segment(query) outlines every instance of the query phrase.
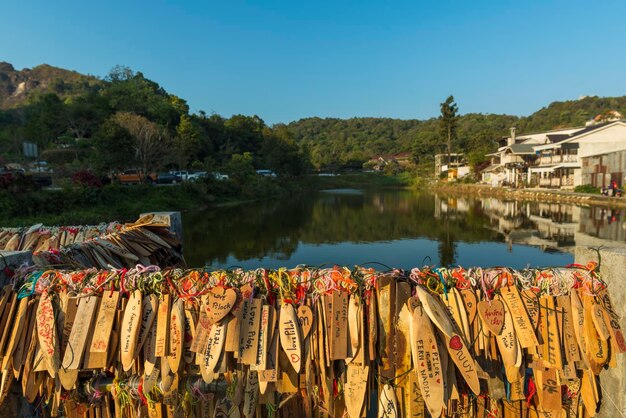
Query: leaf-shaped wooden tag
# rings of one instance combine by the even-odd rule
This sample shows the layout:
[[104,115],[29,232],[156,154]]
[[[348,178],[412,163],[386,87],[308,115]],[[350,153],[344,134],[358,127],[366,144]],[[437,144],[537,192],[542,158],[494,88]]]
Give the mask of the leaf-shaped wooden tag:
[[60,348],[58,336],[56,330],[53,306],[48,292],[44,292],[41,296],[37,311],[37,331],[40,348],[49,373],[51,377],[55,377],[60,365],[60,358],[59,354]]
[[141,322],[142,295],[140,290],[135,290],[132,294],[128,301],[124,312],[124,316],[122,321],[121,336],[121,360],[124,371],[128,371],[132,366],[134,361],[136,350],[138,333]]
[[[518,356],[518,343],[511,314],[508,310],[504,310],[504,313],[501,332],[495,336],[501,356],[507,378],[509,382],[515,382],[519,377],[519,370],[515,367]],[[499,302],[499,300],[493,300],[492,302]]]
[[348,414],[350,418],[360,418],[364,402],[368,387],[369,375],[369,366],[365,365],[357,365],[353,363],[347,365],[346,378],[346,383],[344,389],[344,397]]
[[169,354],[167,357],[170,367],[173,373],[178,373],[179,368],[183,353],[184,321],[184,307],[182,299],[178,299],[173,305],[170,314],[169,348]]
[[393,387],[389,384],[385,384],[380,392],[378,410],[378,418],[396,418],[401,416],[398,408],[398,404],[396,395]]
[[210,323],[214,323],[218,322],[226,316],[231,310],[235,304],[237,297],[235,290],[231,288],[225,288],[220,286],[212,289],[207,295],[206,309]]
[[147,375],[151,375],[156,365],[157,361],[156,352],[157,325],[155,320],[153,323],[149,330],[143,347],[144,361],[144,373]]
[[480,301],[478,304],[478,313],[485,327],[491,331],[495,335],[500,335],[504,326],[504,319],[505,313],[504,304],[501,300],[497,299],[496,300],[486,301]]
[[480,393],[480,385],[477,373],[477,366],[468,349],[465,343],[459,334],[454,333],[450,338],[445,335],[446,346],[452,361],[456,364],[457,368],[472,391],[477,395]]
[[308,305],[302,305],[298,307],[297,314],[302,333],[302,338],[306,339],[312,327],[313,323],[313,313],[311,309]]
[[223,350],[226,337],[226,322],[221,324],[213,324],[209,333],[209,337],[203,354],[203,363],[206,368],[212,372],[215,370]]
[[282,347],[295,371],[299,374],[301,366],[301,355],[302,351],[301,346],[301,337],[299,323],[293,305],[284,302],[281,307],[279,322],[279,331],[281,347]]
[[440,416],[444,403],[444,379],[441,364],[441,360],[432,324],[428,316],[421,307],[415,306],[412,313],[411,330],[411,347],[414,367],[421,393],[425,403],[432,416],[436,417]]
[[428,291],[419,285],[415,287],[419,300],[422,304],[422,306],[434,325],[446,336],[451,337],[455,334],[454,326],[445,309],[439,300],[435,299]]
[[360,320],[360,314],[362,307],[361,303],[360,298],[353,294],[350,297],[348,305],[348,329],[350,341],[350,352],[352,353],[352,357],[354,357],[359,349],[360,327],[361,327]]
[[608,340],[611,336],[609,329],[605,321],[604,310],[599,303],[593,303],[592,308],[592,319],[598,333],[599,337],[603,340]]

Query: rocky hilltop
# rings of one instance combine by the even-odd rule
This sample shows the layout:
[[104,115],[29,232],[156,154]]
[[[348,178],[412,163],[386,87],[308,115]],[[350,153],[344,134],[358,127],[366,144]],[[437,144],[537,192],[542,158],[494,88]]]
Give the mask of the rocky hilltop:
[[52,92],[62,97],[67,97],[83,93],[87,90],[100,82],[97,78],[46,64],[39,65],[31,69],[27,68],[18,71],[9,63],[0,61],[0,108],[5,109],[18,107],[28,102],[30,98],[39,94]]

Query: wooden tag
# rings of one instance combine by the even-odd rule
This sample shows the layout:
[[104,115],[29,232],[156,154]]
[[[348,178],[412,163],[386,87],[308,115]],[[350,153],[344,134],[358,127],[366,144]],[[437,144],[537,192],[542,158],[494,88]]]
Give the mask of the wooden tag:
[[214,288],[208,293],[207,298],[206,309],[210,323],[216,323],[223,319],[232,309],[237,299],[237,295],[234,289],[219,286]]
[[310,307],[306,305],[301,305],[298,307],[297,314],[302,333],[302,338],[306,339],[312,327],[313,323],[313,313]]
[[239,351],[239,361],[243,364],[250,365],[255,364],[258,347],[258,342],[262,304],[261,299],[255,298],[251,300],[243,300],[241,323]]
[[513,286],[509,286],[500,288],[501,295],[511,314],[517,337],[523,349],[524,348],[535,347],[539,345],[534,329],[533,325],[526,310],[517,287]]
[[91,330],[91,326],[97,305],[98,307],[98,297],[94,295],[82,298],[81,297],[69,338],[68,346],[63,357],[62,368],[68,370],[79,370],[83,357],[87,338]]
[[550,296],[542,296],[539,301],[542,310],[542,314],[547,322],[547,332],[544,336],[544,362],[554,368],[562,369],[563,365],[562,361],[561,350],[562,345],[558,328],[554,297]]
[[471,325],[474,321],[478,312],[477,307],[478,302],[476,293],[470,289],[464,289],[459,291],[466,310],[468,317],[468,321]]
[[25,297],[25,298],[20,299],[17,312],[12,326],[11,333],[7,346],[4,352],[4,356],[2,360],[2,370],[9,370],[13,365],[8,363],[13,361],[13,355],[24,327],[27,320],[27,313],[29,301],[30,298]]
[[515,367],[519,353],[518,352],[518,343],[512,318],[509,311],[505,309],[504,313],[502,330],[500,334],[495,336],[504,366],[508,382],[515,382],[519,377],[519,370]]
[[380,392],[378,410],[378,418],[398,418],[401,416],[400,412],[398,408],[397,400],[395,392],[392,386],[388,384],[384,384]]
[[37,312],[37,330],[39,345],[50,376],[54,378],[60,366],[60,345],[56,330],[56,326],[53,306],[49,296],[48,292],[44,292],[41,296]]
[[260,325],[259,336],[259,340],[256,360],[254,365],[251,366],[251,370],[265,370],[267,363],[267,354],[269,349],[270,333],[270,326],[272,318],[273,308],[271,305],[263,305],[262,308]]
[[226,328],[227,324],[224,322],[220,324],[214,324],[212,325],[204,352],[203,363],[207,370],[214,371],[223,352],[226,334]]
[[539,322],[539,303],[537,295],[533,290],[528,289],[521,292],[521,296],[525,307],[534,329],[536,332]]
[[617,352],[626,353],[626,341],[619,322],[620,318],[616,312],[608,293],[606,289],[602,289],[597,295],[601,302],[605,310],[606,320],[609,326],[609,330],[611,334],[611,342],[614,348]]
[[584,363],[588,364],[587,356],[583,354],[587,351],[585,334],[584,329],[584,310],[580,299],[577,291],[573,289],[570,293],[570,300],[571,304],[574,333],[579,346],[580,352],[583,353],[582,358]]
[[[440,416],[444,403],[444,379],[441,366],[440,356],[432,324],[428,316],[424,311],[421,306],[414,306],[412,315],[411,330],[411,347],[414,367],[419,387],[424,401],[431,415],[435,417]],[[414,301],[408,303],[416,303]]]
[[468,316],[460,292],[455,288],[451,288],[447,295],[441,295],[441,299],[459,329],[462,333],[466,341],[470,341],[471,336],[470,332]]
[[436,299],[425,289],[419,285],[415,287],[420,302],[421,302],[424,309],[434,325],[445,335],[450,338],[456,334],[454,327],[445,309],[440,302]]
[[346,379],[346,383],[344,387],[344,395],[347,411],[350,418],[360,418],[364,402],[368,387],[369,377],[369,366],[365,365],[361,366],[352,363],[347,365]]
[[598,333],[599,337],[603,340],[607,341],[611,336],[609,329],[605,321],[604,310],[598,303],[593,303],[591,308],[592,310],[592,319]]
[[332,304],[332,327],[331,360],[346,360],[348,349],[348,303],[349,297],[347,292],[339,291],[334,291],[332,295],[333,299]]
[[120,294],[117,290],[112,292],[105,292],[102,296],[93,332],[92,343],[89,351],[93,353],[106,353],[109,347],[110,337],[117,308]]
[[183,353],[184,319],[184,307],[182,299],[178,299],[173,305],[170,314],[169,346],[169,355],[166,357],[171,369],[174,373],[178,373]]
[[157,315],[158,309],[158,296],[154,294],[150,294],[143,297],[142,304],[142,314],[141,323],[138,334],[137,339],[137,347],[135,351],[138,353],[142,349],[146,339],[149,331],[152,326]]
[[571,305],[571,300],[569,296],[559,296],[556,298],[557,306],[562,312],[562,322],[561,333],[563,337],[564,349],[566,355],[567,363],[573,367],[575,362],[577,362],[581,360],[579,349],[575,334],[573,320]]
[[246,381],[244,394],[243,407],[242,406],[243,415],[247,418],[251,418],[255,416],[259,395],[259,386],[258,375],[256,371],[248,371]]
[[294,307],[290,304],[284,303],[281,306],[279,325],[280,344],[296,373],[300,373],[302,352],[301,341],[301,337],[298,319],[296,315]]
[[378,298],[376,305],[378,308],[377,322],[379,326],[377,331],[378,343],[378,349],[375,353],[381,363],[379,367],[378,373],[389,380],[395,377],[395,352],[394,348],[395,336],[395,327],[394,320],[395,312],[396,282],[391,277],[383,276],[378,279],[378,285],[377,294]]
[[561,386],[558,382],[557,370],[554,368],[550,368],[542,373],[536,373],[541,375],[541,381],[538,382],[539,390],[542,394],[541,405],[544,411],[561,411]]
[[156,322],[153,323],[148,332],[144,345],[143,349],[144,357],[144,371],[146,375],[151,375],[157,363],[158,358],[156,356],[157,327]]
[[129,371],[134,362],[135,354],[135,350],[137,346],[137,340],[142,314],[141,310],[142,304],[142,296],[141,291],[135,290],[131,295],[127,303],[124,313],[121,330],[121,342],[120,346],[121,352],[121,361],[124,371]]
[[163,357],[167,355],[168,345],[169,324],[170,314],[170,294],[163,294],[160,299],[157,316],[156,341],[155,353],[156,357]]
[[445,337],[446,347],[451,359],[456,365],[458,370],[474,394],[478,395],[480,392],[480,385],[477,373],[477,366],[461,336],[455,333],[451,338]]
[[495,299],[490,301],[482,301],[478,302],[478,313],[484,325],[493,335],[501,335],[504,325],[504,317],[505,313],[504,304],[500,299]]

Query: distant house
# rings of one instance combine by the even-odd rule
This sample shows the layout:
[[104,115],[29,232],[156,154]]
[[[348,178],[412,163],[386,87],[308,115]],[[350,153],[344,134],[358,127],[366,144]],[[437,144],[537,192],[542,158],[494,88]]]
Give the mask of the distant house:
[[626,172],[626,121],[620,120],[589,125],[580,129],[571,135],[552,144],[534,147],[540,155],[540,165],[533,169],[533,173],[537,173],[537,182],[540,187],[567,188],[572,188],[579,185],[591,185],[597,187],[608,187],[614,180],[621,189],[624,183]]
[[513,126],[508,137],[503,137],[498,141],[499,147],[497,152],[491,154],[487,154],[491,159],[491,165],[486,168],[482,173],[482,181],[490,184],[494,186],[500,186],[505,185],[519,187],[528,183],[528,171],[530,167],[534,166],[537,156],[533,146],[540,144],[545,144],[550,136],[561,135],[565,135],[578,130],[580,128],[571,128],[521,135],[516,135],[516,130]]
[[464,153],[450,153],[448,161],[448,154],[435,154],[435,176],[440,177],[442,173],[452,174],[452,177],[455,178],[460,175],[461,177],[465,174],[469,173],[469,167],[466,159]]
[[372,167],[376,171],[382,171],[387,166],[391,164],[395,164],[401,166],[405,166],[411,163],[412,155],[410,152],[402,152],[404,153],[388,154],[383,154],[372,157],[365,165]]

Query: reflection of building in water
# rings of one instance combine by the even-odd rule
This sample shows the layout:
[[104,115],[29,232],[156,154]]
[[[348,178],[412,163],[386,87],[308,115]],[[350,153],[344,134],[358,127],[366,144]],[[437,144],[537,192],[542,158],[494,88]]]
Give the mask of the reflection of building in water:
[[435,204],[434,217],[438,219],[442,218],[444,214],[449,218],[454,218],[458,215],[466,214],[470,210],[472,202],[468,199],[463,197],[440,197],[439,195],[435,195]]
[[504,236],[509,245],[518,244],[537,246],[545,250],[557,250],[573,252],[575,247],[574,235],[578,224],[574,220],[574,213],[572,205],[565,205],[549,203],[533,203],[513,201],[503,201],[496,199],[484,199],[481,203],[483,210],[490,220],[490,225]]
[[541,202],[504,201],[494,198],[473,199],[435,197],[435,217],[440,219],[466,216],[469,211],[479,211],[486,217],[491,228],[501,234],[509,245],[518,244],[540,247],[545,251],[563,251],[573,253],[576,246],[590,246],[595,247],[603,245],[626,248],[626,211],[599,207],[581,207],[568,204]]

